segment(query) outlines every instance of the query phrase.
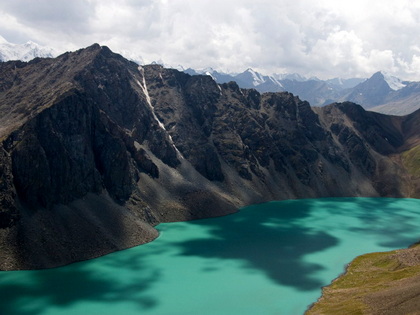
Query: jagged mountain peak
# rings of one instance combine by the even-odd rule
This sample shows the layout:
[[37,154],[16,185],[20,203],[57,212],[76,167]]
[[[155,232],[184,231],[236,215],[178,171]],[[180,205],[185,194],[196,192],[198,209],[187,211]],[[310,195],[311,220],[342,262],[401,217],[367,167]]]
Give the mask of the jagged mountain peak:
[[[113,53],[108,47],[94,44],[86,48],[80,49],[74,52],[67,52],[55,58],[38,58],[28,62],[12,61],[0,63],[0,68],[3,75],[0,85],[0,102],[10,105],[13,110],[8,110],[6,105],[0,112],[0,138],[10,132],[14,126],[18,126],[24,124],[31,116],[48,108],[67,94],[81,89],[77,78],[84,77],[86,73],[91,72],[88,68],[97,70],[104,66],[103,71],[107,69],[108,73],[101,76],[101,80],[108,81],[116,74],[118,68],[128,67],[131,62],[122,57],[121,55]],[[98,76],[96,87],[103,85]],[[131,67],[136,70],[138,65],[132,63]],[[20,96],[14,93],[15,90],[21,90]]]
[[250,67],[248,68],[243,72],[256,73],[258,73]]
[[292,93],[260,93],[253,89],[243,89],[233,82],[219,85],[208,76],[193,76],[157,65],[140,66],[114,53],[106,47],[95,44],[87,48],[64,54],[54,59],[39,59],[29,63],[13,61],[0,64],[0,225],[0,229],[10,229],[10,234],[0,233],[0,268],[16,269],[55,266],[93,257],[151,240],[158,235],[151,226],[160,222],[193,219],[227,214],[246,204],[276,199],[358,195],[387,196],[400,196],[416,190],[404,182],[405,170],[388,157],[388,153],[396,154],[406,137],[413,135],[418,122],[417,116],[398,119],[365,111],[353,104],[338,105],[315,109]]
[[385,71],[379,71],[375,73],[367,80],[373,81],[377,83],[383,81],[388,85],[390,89],[396,91],[405,87],[406,83],[405,85],[402,80]]
[[268,77],[263,75],[258,72],[257,72],[250,68],[248,68],[248,69],[241,73],[235,76],[235,79],[244,83],[244,87],[247,88],[252,86],[255,87],[265,83]]
[[353,88],[344,90],[342,94],[338,98],[339,101],[351,101],[361,105],[366,109],[389,114],[400,115],[406,115],[414,111],[419,108],[418,100],[420,93],[420,83],[403,81],[396,77],[384,71],[378,71],[369,78],[361,82]]
[[113,52],[109,47],[101,45],[97,43],[95,43],[85,48],[80,49],[75,52],[78,53],[87,53],[92,52],[97,53],[101,53],[105,55],[111,56],[112,55],[120,55],[118,54]]
[[371,77],[366,80],[368,81],[381,81],[385,79],[385,78],[384,74],[380,71],[378,71],[374,73]]

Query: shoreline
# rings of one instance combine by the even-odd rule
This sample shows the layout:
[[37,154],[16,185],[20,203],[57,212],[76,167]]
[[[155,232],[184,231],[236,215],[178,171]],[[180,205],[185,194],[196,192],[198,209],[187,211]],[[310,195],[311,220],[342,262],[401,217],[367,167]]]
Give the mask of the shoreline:
[[[391,297],[399,302],[394,302],[394,304],[402,304],[399,300],[400,296],[396,296],[398,292],[392,295],[392,287],[388,284],[394,281],[398,281],[409,280],[420,276],[420,261],[412,264],[406,262],[405,264],[399,261],[400,256],[404,257],[406,252],[413,250],[418,251],[417,256],[420,255],[420,239],[405,248],[400,248],[388,251],[380,252],[373,252],[367,253],[357,256],[345,266],[345,271],[335,278],[327,285],[322,288],[322,294],[317,300],[308,307],[304,314],[306,315],[317,314],[334,314],[328,312],[331,308],[330,304],[333,304],[337,301],[333,301],[337,296],[333,294],[337,291],[347,290],[356,290],[363,291],[355,285],[354,287],[348,286],[351,281],[347,279],[354,277],[353,274],[358,274],[362,272],[357,269],[362,265],[384,265],[384,269],[377,268],[375,271],[369,271],[374,279],[371,273],[389,272],[387,273],[397,272],[402,269],[412,267],[419,270],[412,275],[388,281],[385,280],[375,284],[377,287],[362,293],[357,297],[351,296],[352,300],[356,299],[362,302],[356,307],[361,307],[373,309],[380,307],[374,303],[369,304],[363,301],[372,297],[385,292]],[[341,304],[339,303],[334,307],[345,307],[346,299]],[[368,281],[363,283],[363,287],[367,287],[371,284]],[[346,309],[346,311],[362,311],[359,309]],[[401,297],[403,299],[406,301],[406,297]],[[338,282],[342,282],[340,285]],[[342,294],[346,293],[343,291]]]
[[[148,225],[156,232],[156,236],[144,239],[137,243],[133,243],[129,245],[117,249],[111,250],[98,254],[94,254],[87,258],[82,258],[66,263],[43,267],[12,269],[0,269],[0,271],[12,271],[35,270],[39,270],[57,268],[63,267],[75,263],[82,262],[87,260],[94,259],[116,252],[143,245],[154,241],[160,236],[160,232],[156,227],[161,223],[184,222],[201,220],[212,219],[233,215],[241,211],[241,209],[252,206],[272,202],[292,201],[322,199],[343,200],[356,198],[379,199],[410,199],[419,200],[419,198],[401,197],[353,197],[346,196],[342,197],[330,197],[308,198],[295,198],[276,200],[263,201],[255,203],[244,205],[240,207],[237,207],[235,211],[226,212],[225,214],[217,214],[213,216],[206,217],[190,218],[186,220],[176,220],[164,221],[153,224],[145,223]],[[343,272],[342,272],[327,285],[320,288],[322,289],[331,285],[335,281],[347,273],[348,268],[351,263],[350,261],[345,267]],[[412,244],[406,248],[420,244],[420,240]],[[370,253],[366,253],[355,257],[352,261],[358,257]],[[397,248],[401,250],[405,248]],[[310,305],[316,304],[315,302]]]
[[[417,230],[413,224],[412,226],[413,231],[411,240],[408,241],[412,244],[407,247],[404,246],[405,241],[406,237],[401,239],[402,242],[394,242],[394,244],[398,246],[398,244],[404,248],[402,249],[394,249],[389,244],[386,252],[373,252],[361,254],[353,258],[349,255],[346,260],[349,259],[350,262],[346,263],[346,262],[342,260],[341,268],[337,266],[339,268],[334,268],[337,272],[338,275],[332,280],[325,279],[329,284],[321,287],[321,286],[316,289],[317,292],[320,292],[317,290],[321,289],[321,293],[316,293],[312,304],[311,301],[307,301],[308,304],[301,309],[302,314],[309,314],[313,309],[318,304],[322,302],[326,291],[328,291],[328,288],[334,285],[338,282],[350,272],[352,267],[356,260],[363,256],[375,254],[382,253],[392,254],[398,251],[403,251],[411,248],[415,248],[419,247],[419,255],[420,253],[420,240],[413,242],[413,239],[417,239]],[[302,201],[300,200],[293,199],[285,202],[283,206],[277,207],[272,207],[272,210],[277,210],[264,216],[264,212],[260,212],[259,217],[265,217],[264,222],[271,218],[285,219],[286,220],[293,219],[294,217],[301,218],[303,214],[306,214],[302,217],[306,218],[310,218],[310,213],[316,213],[314,212],[307,212],[303,209],[312,209],[311,206],[316,203],[316,201],[312,204],[306,203],[304,207],[299,209],[304,213],[296,212],[298,208],[293,207],[293,202],[298,201]],[[119,250],[125,250],[130,248],[139,246],[154,241],[160,237],[165,229],[165,227],[162,229],[158,229],[160,224],[161,223],[153,225],[156,229],[157,233],[155,237],[149,241],[145,242],[132,246],[127,247]],[[361,209],[354,208],[350,208],[354,210],[354,215],[357,216],[366,213],[364,210],[366,209],[368,210],[372,208],[359,208]],[[394,226],[394,222],[400,222],[393,220],[391,216],[390,219],[383,223],[382,227],[388,227],[388,223],[391,224],[389,227]],[[418,212],[416,207],[411,208],[410,216],[414,216],[412,218],[416,220],[418,219],[417,214]],[[318,213],[318,216],[324,217],[324,216],[328,218],[329,214],[334,214],[333,210],[329,210],[329,211]],[[237,214],[243,210],[248,207],[240,207],[235,213],[231,213],[224,215],[218,217],[226,217],[235,214]],[[358,199],[356,198],[327,198],[333,200],[340,200],[340,199],[348,201]],[[183,220],[186,221],[194,221],[201,220],[216,219],[217,217],[207,217],[205,218],[196,219],[190,220]],[[248,224],[246,230],[250,231],[257,221],[252,220],[253,224]],[[74,263],[78,263],[84,261],[91,260],[89,259],[79,260],[65,265],[69,265]],[[291,212],[295,213],[295,216],[291,216],[286,213],[291,210],[296,210]],[[227,228],[233,227],[230,220],[230,224],[224,226]],[[353,204],[347,204],[347,207],[345,209],[349,210],[348,206],[353,207]],[[398,235],[389,235],[395,240]],[[375,206],[379,209],[377,206],[379,204],[375,203],[371,205],[371,207]],[[398,212],[398,207],[393,207],[391,208]],[[378,242],[386,241],[382,238],[378,239]],[[281,201],[273,201],[274,203],[278,202],[280,204],[286,200]],[[319,198],[307,198],[312,200],[319,200]],[[384,205],[388,205],[388,201],[384,201]],[[360,203],[360,205],[369,205],[366,203]],[[284,212],[287,215],[283,216],[280,214]],[[59,268],[63,266],[58,266],[50,269]],[[344,272],[339,270],[344,267]],[[309,224],[311,224],[312,220],[308,220]],[[330,222],[338,222],[336,219]],[[167,224],[172,222],[161,222]],[[357,244],[357,242],[353,242],[350,244]],[[382,245],[377,249],[381,250]],[[417,203],[412,203],[412,205],[417,205]],[[223,247],[223,242],[219,244]],[[357,202],[355,200],[354,203],[356,206]],[[386,212],[379,212],[384,214],[388,212]],[[216,225],[219,223],[210,223]],[[390,201],[390,205],[392,205],[392,201]],[[358,240],[363,242],[363,239]],[[420,260],[418,264],[420,267]],[[345,211],[346,214],[349,211]],[[399,214],[403,216],[403,213]],[[303,224],[302,222],[302,226],[306,226]],[[266,244],[265,242],[260,244]],[[383,199],[388,199],[386,198],[380,198]],[[325,228],[323,229],[328,232]],[[37,269],[32,269],[33,270],[39,270]],[[418,258],[420,259],[420,254]],[[98,256],[94,258],[101,257]],[[385,206],[386,208],[389,206]],[[251,211],[254,209],[250,209]],[[25,269],[21,269],[21,270],[25,270]],[[319,296],[317,299],[317,295]]]

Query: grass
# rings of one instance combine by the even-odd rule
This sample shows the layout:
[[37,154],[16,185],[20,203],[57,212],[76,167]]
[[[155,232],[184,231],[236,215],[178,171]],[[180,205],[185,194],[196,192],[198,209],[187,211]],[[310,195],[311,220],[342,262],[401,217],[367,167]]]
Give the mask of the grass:
[[404,165],[407,169],[409,173],[415,176],[420,177],[420,145],[417,146],[403,153],[402,154],[402,158]]
[[[414,277],[420,275],[420,265],[406,265],[398,258],[409,249],[388,252],[374,253],[366,254],[358,257],[351,262],[345,274],[338,278],[329,286],[324,288],[322,298],[305,314],[367,314],[371,312],[370,306],[365,303],[365,297],[373,293],[388,289],[394,287],[397,281]],[[418,244],[411,248],[415,247],[420,251],[420,245]]]

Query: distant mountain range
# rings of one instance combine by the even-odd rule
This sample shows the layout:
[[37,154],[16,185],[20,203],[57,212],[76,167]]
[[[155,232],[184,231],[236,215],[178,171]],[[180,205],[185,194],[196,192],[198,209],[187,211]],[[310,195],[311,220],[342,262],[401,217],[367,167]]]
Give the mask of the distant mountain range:
[[[323,80],[313,77],[307,78],[297,73],[289,74],[279,74],[265,75],[250,68],[241,73],[225,73],[209,68],[198,70],[189,68],[185,70],[182,66],[174,67],[191,75],[209,75],[218,83],[227,83],[234,80],[242,88],[254,88],[261,93],[268,92],[278,92],[289,91],[301,99],[307,101],[313,106],[324,106],[336,102],[350,101],[361,105],[366,109],[386,114],[401,115],[406,115],[413,112],[420,107],[420,82],[403,81],[384,72],[377,72],[369,78],[352,78],[348,79],[338,78]],[[28,61],[36,57],[49,58],[59,55],[53,49],[41,46],[31,41],[24,44],[12,44],[0,36],[0,61],[17,60]],[[127,51],[118,52],[126,58],[139,64],[145,64],[141,56]],[[154,64],[162,64],[161,60]]]
[[344,89],[351,88],[366,80],[365,78],[356,78],[348,79],[336,78],[323,81],[315,77],[307,78],[297,73],[293,73],[266,75],[257,72],[250,68],[243,72],[238,74],[231,74],[221,73],[213,69],[209,68],[202,70],[195,70],[190,68],[183,71],[193,76],[194,75],[204,74],[212,76],[218,83],[226,83],[230,81],[236,81],[241,88],[254,88],[261,92],[276,92],[289,91],[293,93],[290,89],[300,89],[304,94],[308,94],[308,100],[309,99],[313,98],[311,104],[316,106],[325,104],[318,99],[309,94],[314,94],[306,91],[311,85],[317,88],[323,86],[327,87],[327,90],[332,90],[340,91]]
[[384,72],[377,72],[367,79],[359,78],[353,78],[347,79],[337,78],[326,80],[321,80],[314,77],[310,78],[306,78],[298,74],[284,74],[264,75],[255,71],[250,69],[238,74],[231,74],[221,73],[212,69],[206,69],[199,71],[188,68],[185,72],[191,75],[198,75],[202,74],[209,75],[218,83],[226,83],[230,81],[235,81],[242,88],[254,88],[260,92],[278,92],[287,91],[292,93],[302,99],[307,101],[313,106],[324,106],[336,102],[350,101],[361,105],[366,109],[373,111],[389,114],[398,115],[406,115],[420,108],[420,82],[415,82],[403,81]]
[[41,46],[36,43],[29,41],[24,44],[14,44],[9,42],[0,35],[0,61],[18,60],[25,61],[29,61],[37,57],[46,58],[50,58],[54,57],[58,54],[51,48]]

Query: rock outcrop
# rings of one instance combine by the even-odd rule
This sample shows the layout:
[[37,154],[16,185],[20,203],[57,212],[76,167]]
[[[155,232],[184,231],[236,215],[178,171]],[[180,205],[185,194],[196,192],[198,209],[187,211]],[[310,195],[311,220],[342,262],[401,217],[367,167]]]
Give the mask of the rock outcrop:
[[252,89],[242,89],[234,82],[219,85],[209,76],[193,76],[157,65],[140,66],[96,44],[90,47],[52,59],[36,59],[28,63],[18,62],[0,63],[0,251],[0,269],[46,268],[90,258],[152,240],[158,235],[153,226],[161,222],[195,219],[228,214],[247,204],[277,199],[337,196],[361,196],[416,197],[420,195],[419,185],[413,185],[413,176],[400,154],[419,145],[419,111],[403,118],[367,112],[357,105],[350,103],[335,104],[322,108],[311,108],[308,103],[287,92],[262,94]]

